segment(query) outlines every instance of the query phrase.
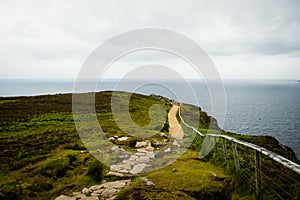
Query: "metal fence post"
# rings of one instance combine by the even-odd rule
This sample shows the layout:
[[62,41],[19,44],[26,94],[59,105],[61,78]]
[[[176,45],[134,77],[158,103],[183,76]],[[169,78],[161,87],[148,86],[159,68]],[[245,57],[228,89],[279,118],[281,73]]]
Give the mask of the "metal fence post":
[[259,197],[261,189],[261,155],[259,151],[255,150],[254,153],[255,153],[254,158],[255,156],[255,179],[256,197],[257,199],[261,199]]
[[214,136],[215,150],[216,153],[218,153],[217,142],[216,136]]
[[239,159],[237,150],[236,145],[237,144],[232,141],[232,145],[233,155],[235,163],[236,171],[238,172],[240,170]]
[[224,156],[225,164],[227,164],[227,149],[226,142],[224,138],[222,138],[222,140],[223,152]]

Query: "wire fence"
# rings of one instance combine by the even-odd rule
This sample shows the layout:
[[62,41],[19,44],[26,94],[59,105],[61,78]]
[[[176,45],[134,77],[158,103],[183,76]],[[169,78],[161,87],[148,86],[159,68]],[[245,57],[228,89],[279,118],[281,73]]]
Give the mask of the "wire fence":
[[227,172],[233,176],[242,193],[246,193],[250,196],[253,196],[257,199],[300,199],[300,165],[297,164],[275,153],[257,145],[234,138],[226,135],[210,134],[204,134],[199,131],[185,122],[180,113],[180,108],[179,111],[179,117],[185,127],[183,127],[185,131],[190,130],[197,134],[198,142],[202,143],[205,137],[209,137],[206,139],[213,141],[209,143],[214,145],[212,152],[205,157],[216,164],[225,166]]

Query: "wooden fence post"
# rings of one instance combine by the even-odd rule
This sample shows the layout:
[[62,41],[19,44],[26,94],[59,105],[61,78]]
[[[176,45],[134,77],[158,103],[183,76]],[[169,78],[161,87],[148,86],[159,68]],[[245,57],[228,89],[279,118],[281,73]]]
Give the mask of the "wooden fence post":
[[259,199],[260,199],[259,197],[261,189],[261,155],[259,151],[255,150],[255,156],[254,154],[255,162],[255,175],[256,191],[255,195],[256,193],[256,198]]
[[227,149],[226,142],[224,138],[222,138],[222,140],[223,152],[224,156],[225,164],[227,164]]
[[240,170],[239,159],[237,150],[236,145],[237,144],[232,141],[232,145],[233,155],[235,163],[236,171],[238,172]]

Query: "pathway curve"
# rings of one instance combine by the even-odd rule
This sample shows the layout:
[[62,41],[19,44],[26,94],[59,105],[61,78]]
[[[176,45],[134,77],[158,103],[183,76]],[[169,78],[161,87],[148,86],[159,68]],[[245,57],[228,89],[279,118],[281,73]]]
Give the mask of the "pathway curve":
[[[151,145],[151,141],[147,140],[145,141],[141,141],[136,144],[135,149],[136,147],[136,152],[126,159],[119,163],[110,166],[110,170],[106,176],[117,176],[126,177],[134,176],[145,171],[146,168],[151,166],[150,162],[151,163],[155,157],[154,149]],[[176,117],[177,112],[179,108],[178,104],[173,106],[168,114],[168,118],[170,129],[169,127],[169,132],[172,140],[172,144],[177,147],[180,147],[180,141],[182,141],[184,134],[183,130]],[[173,151],[170,147],[166,149],[164,151],[165,153]]]
[[184,133],[181,126],[178,121],[176,117],[177,112],[179,108],[179,106],[177,105],[173,105],[173,106],[169,112],[168,114],[169,126],[169,132],[171,136],[172,137],[178,140],[182,140],[184,135]]

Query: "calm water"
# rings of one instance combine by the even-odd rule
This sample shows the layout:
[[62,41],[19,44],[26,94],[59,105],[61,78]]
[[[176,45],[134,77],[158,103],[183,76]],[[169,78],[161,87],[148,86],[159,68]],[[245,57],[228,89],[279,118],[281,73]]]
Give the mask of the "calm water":
[[[227,97],[227,109],[225,121],[223,129],[233,132],[254,135],[270,135],[276,138],[282,143],[293,148],[300,159],[300,83],[295,81],[269,81],[225,81],[225,89]],[[68,93],[73,91],[73,81],[51,80],[0,80],[0,96],[25,96],[45,94]],[[173,82],[172,85],[177,92],[173,93],[165,87],[155,84],[149,84],[136,88],[137,83],[142,85],[142,82],[128,82],[122,85],[119,89],[126,90],[131,86],[136,87],[135,92],[146,94],[157,93],[173,99],[177,99],[189,103],[194,103],[185,86],[179,82]],[[211,105],[209,92],[203,82],[196,81],[192,81],[191,84],[199,102],[200,107],[205,111],[211,114]],[[116,81],[107,81],[97,86],[97,91],[104,90],[112,90],[116,85]]]

